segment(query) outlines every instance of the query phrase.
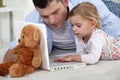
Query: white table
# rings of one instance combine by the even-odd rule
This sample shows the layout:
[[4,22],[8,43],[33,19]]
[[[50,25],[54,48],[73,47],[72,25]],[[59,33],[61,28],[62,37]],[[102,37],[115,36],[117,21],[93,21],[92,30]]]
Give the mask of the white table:
[[13,11],[16,9],[12,7],[0,7],[0,13],[9,13],[9,19],[10,31],[10,41],[14,40],[13,39],[14,34],[13,33]]

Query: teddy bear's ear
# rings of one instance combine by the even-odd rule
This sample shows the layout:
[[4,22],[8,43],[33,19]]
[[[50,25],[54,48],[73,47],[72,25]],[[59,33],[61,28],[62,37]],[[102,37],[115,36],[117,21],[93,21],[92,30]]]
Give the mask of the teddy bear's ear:
[[33,38],[35,41],[39,41],[40,39],[40,34],[39,30],[35,29],[33,36]]

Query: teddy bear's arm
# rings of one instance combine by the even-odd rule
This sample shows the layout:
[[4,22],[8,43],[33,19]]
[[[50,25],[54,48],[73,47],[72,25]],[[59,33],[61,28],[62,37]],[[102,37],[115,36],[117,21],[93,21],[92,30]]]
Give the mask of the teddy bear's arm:
[[40,67],[41,63],[41,54],[40,49],[34,49],[33,53],[34,51],[33,55],[34,54],[32,62],[32,65],[36,68]]

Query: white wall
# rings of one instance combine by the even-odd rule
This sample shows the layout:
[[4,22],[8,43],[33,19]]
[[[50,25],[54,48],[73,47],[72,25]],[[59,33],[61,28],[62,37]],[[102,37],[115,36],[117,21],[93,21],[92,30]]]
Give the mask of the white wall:
[[[12,7],[10,6],[17,8],[17,10],[13,12],[13,16],[14,20],[17,20],[24,21],[26,16],[31,12],[34,8],[32,1],[33,0],[5,0],[5,3],[6,7]],[[3,43],[9,43],[10,41],[9,36],[10,38],[9,32],[10,34],[9,29],[9,17],[8,13],[0,13],[0,44]]]
[[[5,2],[7,6],[15,6],[16,7],[22,8],[22,11],[21,11],[21,9],[19,11],[17,10],[17,11],[14,11],[15,13],[14,15],[16,20],[17,19],[16,17],[18,17],[18,19],[24,20],[25,17],[26,17],[26,15],[28,15],[34,9],[33,3],[32,3],[32,0],[7,0]],[[22,15],[21,13],[23,13]],[[20,16],[22,16],[22,18]],[[18,15],[20,15],[18,16]],[[23,12],[22,12],[23,11]],[[17,14],[16,13],[17,13]]]

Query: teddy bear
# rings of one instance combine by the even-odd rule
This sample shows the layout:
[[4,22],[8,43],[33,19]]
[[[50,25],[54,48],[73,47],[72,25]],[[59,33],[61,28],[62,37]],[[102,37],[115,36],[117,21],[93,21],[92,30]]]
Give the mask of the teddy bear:
[[22,30],[21,33],[20,37],[18,41],[18,45],[17,45],[11,50],[11,54],[15,54],[17,56],[13,57],[16,59],[12,60],[6,61],[0,64],[0,76],[4,76],[8,74],[12,77],[20,77],[26,75],[24,74],[29,74],[34,72],[37,68],[41,66],[41,58],[40,43],[41,35],[39,34],[41,34],[39,29],[34,25],[32,24],[27,24],[29,25],[25,25]]

